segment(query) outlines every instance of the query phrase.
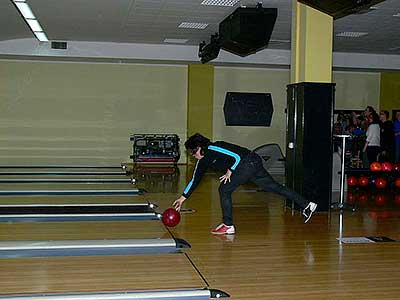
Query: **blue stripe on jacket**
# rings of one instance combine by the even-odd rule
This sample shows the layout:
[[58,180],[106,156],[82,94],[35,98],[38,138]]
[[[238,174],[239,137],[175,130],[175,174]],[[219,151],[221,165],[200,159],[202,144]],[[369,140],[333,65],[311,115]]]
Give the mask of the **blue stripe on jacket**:
[[234,164],[231,168],[232,170],[236,170],[235,169],[240,162],[241,159],[239,155],[231,151],[217,146],[212,146],[212,145],[207,148],[214,151],[215,151],[231,156],[235,159],[235,163]]
[[195,167],[193,174],[193,176],[191,180],[188,184],[184,191],[184,194],[188,194],[187,193],[190,189],[194,181],[194,177],[196,172],[199,161],[200,160],[198,160]]

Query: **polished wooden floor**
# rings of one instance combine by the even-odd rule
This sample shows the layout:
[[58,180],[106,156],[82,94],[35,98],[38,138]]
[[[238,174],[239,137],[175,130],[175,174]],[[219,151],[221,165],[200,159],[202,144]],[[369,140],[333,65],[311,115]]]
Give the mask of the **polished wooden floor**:
[[[269,193],[259,192],[251,185],[243,187],[234,194],[234,212],[237,235],[219,237],[209,234],[210,229],[219,224],[221,216],[218,197],[218,176],[210,173],[205,178],[191,198],[186,202],[184,208],[193,209],[194,213],[183,213],[181,223],[175,228],[168,230],[155,221],[104,222],[0,223],[0,240],[92,239],[160,237],[181,237],[191,243],[192,247],[181,254],[77,257],[27,258],[0,259],[0,294],[6,294],[98,291],[198,287],[208,287],[220,289],[230,294],[232,299],[332,300],[341,299],[400,299],[400,243],[346,244],[338,242],[337,237],[386,236],[400,241],[400,206],[390,203],[377,206],[373,203],[363,203],[355,213],[344,212],[341,232],[339,214],[335,212],[317,214],[305,225],[299,213],[285,209],[281,198]],[[97,197],[100,202],[156,202],[163,211],[177,198],[185,186],[186,179],[191,177],[191,172],[181,167],[179,176],[148,176],[138,181],[138,187],[145,187],[150,193],[137,197]],[[96,197],[41,197],[0,199],[2,203],[19,202],[96,202]]]

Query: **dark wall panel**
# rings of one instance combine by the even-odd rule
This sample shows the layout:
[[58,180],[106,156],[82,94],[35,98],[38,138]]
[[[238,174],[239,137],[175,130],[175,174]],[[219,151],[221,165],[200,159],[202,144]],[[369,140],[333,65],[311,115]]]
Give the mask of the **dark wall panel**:
[[250,93],[228,92],[225,97],[224,110],[225,122],[227,126],[270,126],[273,113],[273,107],[271,93]]

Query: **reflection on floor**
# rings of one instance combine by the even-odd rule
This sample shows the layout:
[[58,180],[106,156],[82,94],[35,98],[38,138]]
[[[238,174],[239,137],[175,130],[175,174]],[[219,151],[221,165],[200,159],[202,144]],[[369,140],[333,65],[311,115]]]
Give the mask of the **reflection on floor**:
[[156,165],[136,164],[131,170],[131,175],[136,181],[136,185],[139,186],[149,192],[173,192],[177,193],[179,188],[180,170],[179,166],[173,165]]
[[[221,222],[218,188],[218,174],[210,172],[204,178],[192,196],[185,202],[181,222],[177,227],[164,229],[166,235],[184,239],[193,246],[182,254],[159,255],[155,256],[141,255],[106,257],[88,257],[24,259],[0,259],[0,293],[33,292],[110,291],[130,289],[201,287],[206,285],[223,290],[231,295],[231,299],[328,300],[340,299],[391,300],[398,299],[400,292],[398,281],[400,277],[400,243],[343,244],[338,242],[339,235],[346,237],[385,236],[400,241],[400,207],[396,197],[380,197],[375,194],[373,199],[365,200],[363,195],[356,195],[357,210],[353,213],[324,212],[318,213],[305,225],[300,214],[285,207],[281,197],[265,192],[260,192],[255,185],[245,185],[233,194],[234,218],[237,234],[229,236],[212,236],[209,231]],[[127,221],[104,223],[66,223],[19,225],[12,230],[6,228],[14,224],[0,224],[0,230],[7,239],[13,236],[4,232],[15,232],[19,235],[28,230],[32,237],[46,234],[53,239],[62,236],[73,238],[85,235],[85,238],[136,238],[140,236],[157,236],[159,232],[144,222]],[[192,175],[192,168],[179,167],[179,172],[171,174],[142,173],[138,178],[137,187],[147,189],[149,193],[131,200],[143,202],[148,201],[158,204],[160,212],[171,206],[172,202],[178,198]],[[67,200],[51,198],[62,202]]]
[[[383,201],[380,196],[373,199],[379,203],[379,210],[366,206],[358,206],[356,213],[344,212],[341,216],[337,211],[317,213],[308,224],[304,224],[299,212],[294,212],[284,206],[282,198],[274,194],[258,191],[257,187],[251,184],[241,187],[233,196],[234,215],[237,232],[234,236],[213,236],[208,232],[222,221],[218,193],[218,174],[208,173],[191,198],[186,201],[185,207],[196,210],[196,214],[184,214],[180,225],[170,231],[174,235],[189,240],[192,244],[192,248],[188,253],[210,285],[217,286],[231,294],[233,299],[397,299],[400,288],[397,284],[400,273],[400,261],[398,257],[400,243],[342,244],[338,242],[337,237],[387,236],[395,240],[400,240],[400,226],[398,220],[400,213],[400,206],[389,200]],[[148,194],[147,197],[158,200],[161,207],[166,208],[180,195],[179,194]],[[192,173],[188,172],[187,181]]]

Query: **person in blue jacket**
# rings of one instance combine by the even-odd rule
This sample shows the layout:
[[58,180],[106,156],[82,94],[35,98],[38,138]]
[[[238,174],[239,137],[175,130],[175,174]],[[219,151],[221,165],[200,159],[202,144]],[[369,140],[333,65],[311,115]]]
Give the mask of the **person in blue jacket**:
[[265,191],[276,193],[296,202],[302,208],[302,212],[306,223],[310,219],[317,207],[317,203],[309,202],[297,193],[276,182],[264,168],[261,157],[248,149],[237,145],[222,141],[212,142],[207,138],[198,133],[196,133],[185,142],[185,147],[197,160],[192,178],[187,185],[180,198],[174,201],[173,205],[176,210],[180,211],[182,205],[185,200],[191,196],[209,166],[218,171],[226,172],[220,178],[219,194],[223,216],[223,223],[210,232],[213,234],[235,234],[235,229],[233,221],[232,204],[232,193],[241,185],[249,181],[253,181],[261,188]]
[[396,163],[400,163],[400,111],[397,111],[395,116],[394,125],[395,143],[395,161]]

